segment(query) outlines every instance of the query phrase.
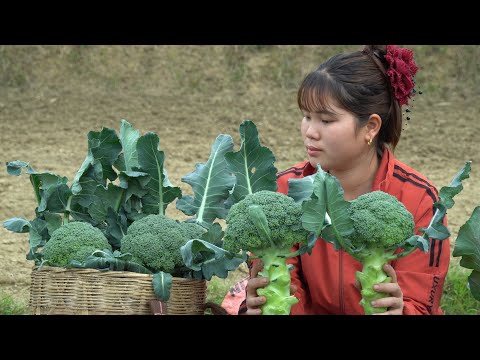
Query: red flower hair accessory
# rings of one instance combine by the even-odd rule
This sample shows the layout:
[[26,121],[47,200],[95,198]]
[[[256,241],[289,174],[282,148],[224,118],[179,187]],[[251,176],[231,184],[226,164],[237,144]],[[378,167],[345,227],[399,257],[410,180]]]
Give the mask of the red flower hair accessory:
[[408,105],[408,100],[415,94],[414,90],[414,77],[418,69],[418,68],[413,58],[413,51],[409,49],[403,48],[393,45],[387,45],[387,51],[385,58],[389,66],[386,73],[394,90],[394,94],[399,103],[400,106],[404,105]]

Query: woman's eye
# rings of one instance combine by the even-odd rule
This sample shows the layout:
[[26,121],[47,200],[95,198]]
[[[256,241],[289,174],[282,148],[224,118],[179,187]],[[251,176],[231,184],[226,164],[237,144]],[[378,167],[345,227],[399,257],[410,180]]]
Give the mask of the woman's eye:
[[322,123],[327,124],[331,123],[333,121],[327,120],[322,120]]

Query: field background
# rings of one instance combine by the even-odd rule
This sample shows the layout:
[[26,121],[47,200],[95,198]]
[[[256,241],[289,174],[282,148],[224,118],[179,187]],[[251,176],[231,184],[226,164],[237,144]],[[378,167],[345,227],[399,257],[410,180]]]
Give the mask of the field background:
[[[181,181],[181,177],[194,170],[195,163],[207,161],[211,145],[219,133],[232,134],[238,151],[239,145],[238,127],[244,119],[253,120],[258,128],[262,144],[270,148],[276,156],[279,171],[306,159],[299,130],[301,116],[296,104],[296,91],[303,77],[328,57],[339,52],[362,49],[360,45],[346,46],[236,46],[0,46],[0,159],[2,164],[14,160],[28,161],[35,170],[52,172],[72,179],[86,156],[88,131],[109,127],[119,131],[120,119],[126,119],[142,132],[152,131],[160,135],[160,145],[166,156],[166,166],[171,182],[185,193],[191,193],[190,187]],[[473,161],[471,176],[464,184],[464,190],[455,198],[456,204],[448,213],[449,225],[454,241],[460,225],[467,220],[475,206],[480,205],[480,153],[477,145],[480,138],[480,61],[480,46],[417,46],[412,46],[419,68],[416,90],[423,93],[416,98],[395,154],[400,160],[422,172],[439,188],[447,184],[468,159]],[[32,263],[25,260],[28,234],[13,234],[0,227],[0,291],[14,301],[25,304],[28,300],[29,277]],[[0,173],[0,221],[15,217],[33,218],[35,205],[34,194],[27,176],[11,177],[3,164]],[[480,302],[472,301],[464,285],[469,272],[458,268],[458,259],[453,259],[444,298],[451,303],[467,303],[466,307],[448,308],[447,313],[480,313]],[[240,269],[224,280],[213,281],[209,295],[212,300],[219,301],[228,287],[246,274]],[[171,204],[167,214],[182,219],[182,214]]]

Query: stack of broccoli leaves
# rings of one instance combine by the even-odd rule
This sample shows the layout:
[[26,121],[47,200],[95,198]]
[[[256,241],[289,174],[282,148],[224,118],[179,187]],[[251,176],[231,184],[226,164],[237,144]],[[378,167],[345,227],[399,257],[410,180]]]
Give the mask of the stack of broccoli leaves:
[[[99,249],[82,261],[74,260],[66,266],[95,268],[103,270],[125,270],[152,274],[155,293],[162,300],[168,300],[173,275],[178,276],[210,280],[213,275],[224,277],[241,263],[242,259],[225,257],[221,247],[223,232],[215,220],[224,218],[228,210],[228,199],[235,184],[235,176],[227,171],[224,154],[233,149],[233,139],[228,135],[219,135],[212,146],[210,157],[205,164],[197,164],[195,171],[181,179],[192,186],[195,195],[182,197],[181,189],[170,184],[165,167],[165,153],[159,149],[160,139],[154,132],[148,132],[143,136],[127,121],[122,119],[119,137],[113,129],[105,128],[98,132],[92,130],[88,134],[88,150],[87,155],[70,186],[67,178],[48,172],[37,172],[25,161],[12,161],[7,163],[7,172],[15,177],[25,173],[29,175],[37,201],[34,219],[12,218],[4,222],[4,227],[11,231],[21,233],[29,232],[29,251],[26,258],[41,266],[45,262],[43,249],[56,230],[72,222],[83,222],[101,230],[110,246],[104,249]],[[128,230],[133,223],[151,223],[152,219],[157,225],[163,221],[171,225],[172,238],[181,238],[182,245],[193,236],[204,240],[208,245],[194,252],[194,257],[202,264],[189,268],[183,265],[180,250],[165,246],[163,250],[171,249],[172,257],[164,256],[168,265],[148,261],[147,251],[143,259],[131,253],[123,251],[122,240],[128,236]],[[165,216],[167,206],[178,198],[177,208],[192,217],[182,222]],[[134,227],[137,234],[142,232],[139,226]],[[148,249],[142,244],[144,251]]]

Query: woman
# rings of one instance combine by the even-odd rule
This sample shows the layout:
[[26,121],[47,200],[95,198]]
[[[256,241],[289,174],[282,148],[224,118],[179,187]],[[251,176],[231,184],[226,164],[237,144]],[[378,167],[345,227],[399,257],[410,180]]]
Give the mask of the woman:
[[[402,108],[415,93],[413,80],[417,70],[411,50],[394,46],[368,45],[361,51],[333,56],[305,78],[298,92],[298,105],[303,113],[301,132],[308,160],[279,173],[277,177],[278,191],[288,194],[288,179],[305,177],[316,172],[316,163],[336,177],[344,190],[344,199],[350,201],[365,193],[378,190],[391,194],[401,201],[414,217],[416,234],[421,227],[427,227],[433,215],[433,203],[438,200],[438,191],[425,176],[394,158],[393,152],[399,141],[402,129]],[[363,309],[359,304],[361,296],[355,277],[356,271],[361,271],[361,264],[342,250],[335,251],[333,245],[319,239],[316,243],[311,255],[307,254],[291,259],[294,269],[291,273],[292,291],[300,302],[292,307],[291,314],[363,314]],[[386,314],[442,314],[440,307],[441,294],[450,259],[450,239],[439,241],[431,238],[429,253],[418,250],[384,267],[384,271],[392,279],[392,283],[380,283],[373,287],[377,291],[388,295],[378,300],[372,306],[388,308]],[[251,277],[247,284],[246,299],[240,307],[239,314],[261,314],[261,306],[266,298],[257,295],[256,290],[268,284],[268,278],[255,278],[262,264],[257,262],[251,270]]]

